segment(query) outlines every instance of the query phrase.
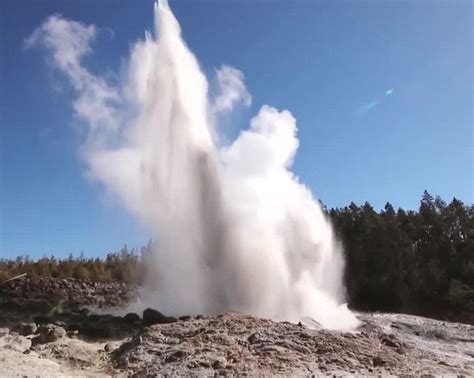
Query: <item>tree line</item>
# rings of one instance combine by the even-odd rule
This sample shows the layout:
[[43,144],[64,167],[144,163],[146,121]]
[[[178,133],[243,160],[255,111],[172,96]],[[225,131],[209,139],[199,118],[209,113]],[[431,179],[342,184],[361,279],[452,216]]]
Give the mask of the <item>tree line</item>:
[[[395,210],[389,202],[379,213],[367,202],[360,207],[353,203],[343,208],[324,209],[332,222],[339,240],[343,243],[346,260],[345,279],[348,300],[351,307],[355,309],[421,313],[440,309],[474,311],[474,205],[467,205],[455,198],[448,204],[439,197],[434,197],[425,191],[417,211],[400,209]],[[65,259],[58,259],[52,256],[34,260],[25,255],[12,260],[0,259],[0,282],[16,274],[26,273],[61,278],[69,277],[99,281],[118,281],[135,284],[141,284],[153,244],[149,242],[147,246],[129,250],[126,245],[119,251],[107,254],[105,258],[85,258],[83,254],[79,257],[70,256]]]
[[13,276],[25,273],[47,277],[60,278],[71,278],[82,279],[101,282],[123,282],[131,284],[140,284],[144,267],[140,260],[144,250],[148,247],[143,247],[140,251],[133,249],[129,250],[126,244],[120,251],[108,253],[105,258],[86,258],[83,253],[78,257],[74,257],[71,253],[67,259],[59,259],[52,256],[49,257],[45,256],[36,260],[30,259],[29,256],[19,256],[15,259],[0,259],[0,282]]
[[456,309],[474,311],[474,205],[466,205],[454,197],[449,204],[425,191],[421,199],[418,211],[395,210],[391,204],[387,203],[382,211],[378,212],[367,202],[361,207],[353,203],[346,207],[327,210],[337,234],[344,246],[346,260],[345,279],[349,304],[356,309],[422,313],[440,309]]

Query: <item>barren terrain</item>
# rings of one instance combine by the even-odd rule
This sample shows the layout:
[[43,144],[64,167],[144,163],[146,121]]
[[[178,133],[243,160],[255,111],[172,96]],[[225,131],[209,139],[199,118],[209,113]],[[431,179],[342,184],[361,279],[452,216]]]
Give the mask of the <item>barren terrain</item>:
[[[201,316],[174,318],[149,309],[143,314],[127,313],[124,306],[137,295],[135,289],[121,285],[61,280],[27,278],[0,286],[0,354],[1,376],[9,377],[18,376],[133,376],[156,375],[257,375],[400,374],[474,374],[474,327],[466,324],[446,322],[401,314],[358,314],[363,326],[352,332],[339,332],[320,329],[317,323],[308,319],[298,324],[279,322],[236,313],[232,313],[209,317]],[[83,296],[77,295],[76,290],[83,290]]]

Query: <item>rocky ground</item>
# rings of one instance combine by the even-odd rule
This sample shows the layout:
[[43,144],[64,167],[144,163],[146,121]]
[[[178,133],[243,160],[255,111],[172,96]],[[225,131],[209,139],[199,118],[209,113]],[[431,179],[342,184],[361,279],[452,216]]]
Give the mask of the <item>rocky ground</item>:
[[319,329],[317,323],[309,320],[299,324],[280,322],[234,313],[208,317],[204,316],[173,318],[150,308],[139,314],[124,312],[123,306],[137,295],[136,289],[117,284],[97,284],[86,281],[40,279],[28,277],[22,281],[0,286],[0,376],[10,377],[17,376],[133,376],[174,375],[277,375],[417,374],[474,374],[474,326],[399,314],[358,314],[363,326],[353,332],[338,332]]
[[19,310],[24,309],[37,312],[46,312],[54,308],[63,306],[71,309],[80,308],[86,306],[102,309],[103,308],[120,306],[125,303],[135,300],[137,296],[137,288],[123,283],[116,283],[94,282],[89,280],[69,279],[57,279],[46,277],[25,275],[27,276],[0,285],[0,307],[15,310]]

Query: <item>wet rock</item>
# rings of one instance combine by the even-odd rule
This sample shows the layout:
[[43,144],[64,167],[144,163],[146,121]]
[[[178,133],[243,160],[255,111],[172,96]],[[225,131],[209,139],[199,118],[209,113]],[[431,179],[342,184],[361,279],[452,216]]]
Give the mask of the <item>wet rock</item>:
[[143,321],[147,324],[151,324],[164,323],[166,319],[166,316],[160,312],[156,310],[149,308],[148,308],[143,311]]
[[53,324],[48,324],[44,325],[41,325],[38,330],[39,335],[35,340],[36,343],[45,343],[54,342],[59,340],[63,338],[66,334],[66,330],[63,328]]
[[135,322],[140,321],[140,316],[138,314],[134,313],[127,313],[123,318],[124,322],[131,323]]
[[21,323],[17,328],[16,330],[20,335],[25,336],[31,335],[36,333],[37,329],[37,325],[34,323]]
[[158,311],[150,308],[148,308],[143,311],[143,319],[144,323],[148,325],[159,324],[163,324],[176,322],[178,319],[174,317],[165,316],[165,315]]

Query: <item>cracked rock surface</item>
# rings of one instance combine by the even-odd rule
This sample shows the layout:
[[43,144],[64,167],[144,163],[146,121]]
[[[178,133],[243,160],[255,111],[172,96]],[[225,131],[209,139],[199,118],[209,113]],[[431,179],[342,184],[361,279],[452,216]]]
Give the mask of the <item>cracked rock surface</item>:
[[422,348],[398,335],[384,330],[371,316],[361,316],[365,323],[360,332],[353,333],[311,329],[304,326],[285,322],[277,322],[240,314],[226,314],[215,317],[208,317],[170,324],[161,324],[143,328],[139,334],[123,344],[112,353],[112,361],[114,368],[132,376],[138,376],[159,374],[170,375],[239,375],[243,374],[254,375],[260,374],[283,375],[332,374],[354,373],[361,374],[474,374],[473,360],[467,356],[447,361],[439,354]]

